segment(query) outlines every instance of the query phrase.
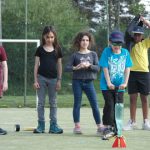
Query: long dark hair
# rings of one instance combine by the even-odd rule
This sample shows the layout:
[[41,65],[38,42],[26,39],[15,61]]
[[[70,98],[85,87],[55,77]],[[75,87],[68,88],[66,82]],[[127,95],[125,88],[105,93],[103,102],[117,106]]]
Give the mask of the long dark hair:
[[87,32],[79,32],[75,37],[73,41],[73,45],[72,48],[77,51],[81,50],[80,49],[80,44],[82,40],[83,37],[86,36],[89,38],[89,44],[88,49],[89,49],[93,46],[94,46],[95,43],[94,38],[91,33]]
[[41,44],[42,46],[45,45],[46,42],[45,41],[44,36],[50,32],[52,32],[54,35],[54,41],[53,45],[57,56],[60,52],[61,50],[61,48],[58,41],[56,32],[53,26],[45,26],[45,27],[42,34],[42,42],[41,40],[42,43]]

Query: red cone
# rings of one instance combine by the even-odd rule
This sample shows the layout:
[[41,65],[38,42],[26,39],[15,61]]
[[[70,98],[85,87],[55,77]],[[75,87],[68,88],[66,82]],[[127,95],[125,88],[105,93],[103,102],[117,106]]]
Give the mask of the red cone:
[[112,146],[112,148],[114,148],[118,147],[119,142],[119,138],[117,137],[116,137],[114,142]]
[[120,137],[120,144],[121,146],[119,147],[126,148],[126,143],[124,137]]
[[124,137],[116,137],[116,138],[112,146],[112,148],[126,148],[126,141],[125,143]]

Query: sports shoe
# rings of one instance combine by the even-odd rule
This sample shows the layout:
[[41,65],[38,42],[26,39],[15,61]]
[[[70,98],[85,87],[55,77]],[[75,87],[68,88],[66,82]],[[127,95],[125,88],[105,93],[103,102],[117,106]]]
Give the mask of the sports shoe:
[[148,120],[149,119],[145,119],[143,124],[142,125],[142,129],[145,130],[150,130],[150,124]]
[[56,123],[51,123],[50,126],[49,133],[58,134],[59,134],[63,133],[63,129],[59,127]]
[[6,131],[1,128],[0,129],[0,135],[4,135],[7,134],[7,131]]
[[136,122],[134,122],[130,119],[127,124],[127,125],[123,127],[124,132],[125,131],[137,129],[137,125]]
[[105,127],[101,127],[97,129],[97,135],[101,137],[103,136],[104,130],[107,128]]
[[45,121],[38,121],[38,125],[36,129],[33,130],[33,133],[40,134],[40,133],[44,133],[45,131]]
[[108,140],[116,135],[114,131],[110,128],[106,128],[103,132],[103,135],[102,140]]
[[77,127],[74,128],[73,131],[74,134],[82,134],[81,128],[77,126]]

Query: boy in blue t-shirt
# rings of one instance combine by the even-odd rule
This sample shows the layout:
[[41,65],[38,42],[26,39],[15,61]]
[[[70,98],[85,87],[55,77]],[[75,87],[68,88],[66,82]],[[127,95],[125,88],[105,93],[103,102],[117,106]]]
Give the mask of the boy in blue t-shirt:
[[[126,86],[127,88],[128,77],[129,79],[130,68],[132,65],[132,61],[130,57],[129,53],[127,49],[122,48],[122,44],[124,43],[124,36],[122,32],[118,31],[113,31],[110,35],[109,39],[110,45],[109,47],[106,47],[102,53],[101,57],[99,61],[99,66],[102,68],[100,80],[100,88],[102,91],[102,92],[105,102],[103,110],[103,124],[104,124],[106,128],[108,128],[112,129],[112,127],[115,127],[115,87],[118,87],[119,91],[118,98],[118,103],[123,103],[123,96]],[[116,133],[112,132],[112,136]]]

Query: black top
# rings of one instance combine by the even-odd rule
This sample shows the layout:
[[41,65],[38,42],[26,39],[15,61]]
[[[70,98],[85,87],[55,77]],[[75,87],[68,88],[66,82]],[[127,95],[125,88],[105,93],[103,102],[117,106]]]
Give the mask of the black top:
[[40,64],[38,70],[38,74],[42,75],[43,76],[49,78],[57,78],[57,62],[58,58],[62,58],[62,54],[60,50],[59,51],[59,52],[56,56],[56,52],[54,49],[52,52],[48,52],[41,46],[37,48],[35,55],[36,56],[40,58]]

